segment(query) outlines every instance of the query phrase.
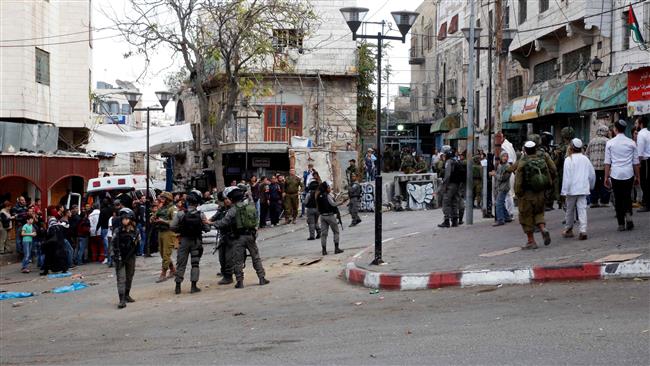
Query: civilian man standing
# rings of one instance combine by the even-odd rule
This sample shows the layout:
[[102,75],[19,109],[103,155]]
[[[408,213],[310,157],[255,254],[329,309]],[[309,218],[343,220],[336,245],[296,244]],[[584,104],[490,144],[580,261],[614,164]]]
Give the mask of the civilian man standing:
[[648,115],[637,117],[637,122],[639,130],[637,138],[637,146],[640,163],[640,182],[643,195],[642,207],[637,212],[650,212],[650,132],[648,129]]
[[615,207],[619,231],[629,230],[633,229],[631,192],[634,184],[639,184],[639,160],[637,148],[633,140],[625,136],[625,131],[627,124],[623,119],[615,123],[614,129],[616,136],[607,142],[605,152],[605,187],[612,188],[615,199]]
[[609,128],[604,125],[600,125],[597,130],[597,137],[590,140],[585,154],[591,162],[595,170],[596,178],[595,186],[591,192],[591,197],[590,199],[592,208],[597,207],[609,205],[609,198],[610,194],[608,190],[604,188],[604,179],[605,175],[604,170],[605,169],[604,162],[605,148],[606,144],[609,140],[608,136]]

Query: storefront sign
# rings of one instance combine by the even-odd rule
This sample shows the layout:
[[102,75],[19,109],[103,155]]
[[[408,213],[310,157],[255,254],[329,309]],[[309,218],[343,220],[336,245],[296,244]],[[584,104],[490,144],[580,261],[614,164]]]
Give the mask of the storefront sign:
[[646,67],[628,72],[628,115],[638,115],[650,113],[650,67]]
[[271,165],[271,159],[269,158],[252,158],[252,167],[257,168],[269,168]]
[[512,101],[512,110],[511,121],[521,121],[536,118],[538,117],[537,109],[540,101],[540,95],[533,95],[525,97],[519,98]]

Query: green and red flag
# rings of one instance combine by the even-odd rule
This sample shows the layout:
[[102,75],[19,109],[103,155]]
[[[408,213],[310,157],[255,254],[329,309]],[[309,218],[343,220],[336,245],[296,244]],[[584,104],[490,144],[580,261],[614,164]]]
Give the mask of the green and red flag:
[[640,45],[645,48],[645,42],[642,35],[641,30],[633,9],[632,5],[629,5],[628,17],[627,21],[627,25],[631,31],[633,40]]

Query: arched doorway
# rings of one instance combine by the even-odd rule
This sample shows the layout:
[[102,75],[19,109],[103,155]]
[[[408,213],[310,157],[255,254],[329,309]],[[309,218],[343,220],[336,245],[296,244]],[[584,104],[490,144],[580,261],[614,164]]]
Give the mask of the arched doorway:
[[10,176],[5,176],[0,178],[0,203],[8,200],[13,204],[15,204],[18,197],[23,195],[29,203],[33,203],[36,198],[41,198],[42,196],[41,191],[36,183],[24,177],[14,175]]
[[[48,196],[47,205],[66,204],[68,192],[76,193],[83,197],[85,190],[85,181],[83,177],[74,175],[62,177],[48,188]],[[71,204],[81,205],[81,201],[76,201]]]
[[185,121],[185,114],[183,102],[180,100],[179,100],[176,105],[176,111],[175,118],[175,122],[181,122]]

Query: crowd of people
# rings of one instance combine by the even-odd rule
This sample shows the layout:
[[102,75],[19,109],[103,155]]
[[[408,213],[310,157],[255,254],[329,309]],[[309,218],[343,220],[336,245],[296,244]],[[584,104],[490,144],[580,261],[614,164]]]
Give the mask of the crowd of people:
[[[516,197],[519,221],[528,239],[523,249],[537,249],[534,232],[540,232],[545,245],[550,245],[551,237],[545,225],[544,212],[554,209],[555,204],[565,211],[564,227],[561,233],[562,237],[571,238],[576,236],[573,227],[577,226],[579,241],[588,239],[587,208],[607,206],[613,200],[619,231],[632,230],[634,226],[633,217],[633,202],[640,198],[637,204],[638,212],[650,212],[650,174],[648,166],[650,159],[650,135],[647,116],[639,116],[635,120],[631,139],[624,134],[629,124],[623,120],[616,121],[611,127],[599,126],[596,137],[586,146],[570,126],[561,130],[562,141],[556,146],[552,145],[552,135],[547,132],[529,135],[520,153],[516,153],[511,143],[506,140],[498,146],[501,151],[488,175],[493,178],[493,193],[496,204],[496,214],[494,226],[501,226],[512,221]],[[456,153],[450,146],[444,146],[435,168],[442,179],[438,195],[442,202],[444,218],[439,227],[455,227],[463,223],[466,174],[465,155]],[[481,156],[476,157],[476,166],[481,167],[487,164]],[[477,177],[475,173],[474,197],[480,199],[480,190],[476,189]]]

